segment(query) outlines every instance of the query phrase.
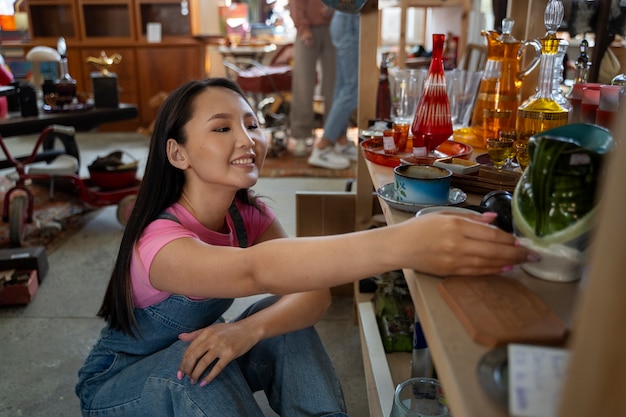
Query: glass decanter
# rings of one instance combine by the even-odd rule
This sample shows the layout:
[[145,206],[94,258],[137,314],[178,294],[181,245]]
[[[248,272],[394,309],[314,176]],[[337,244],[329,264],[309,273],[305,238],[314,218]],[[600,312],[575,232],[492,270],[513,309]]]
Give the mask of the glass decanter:
[[558,99],[554,94],[554,73],[555,63],[559,50],[560,39],[556,36],[556,31],[562,22],[564,10],[561,0],[549,0],[544,15],[544,21],[547,32],[544,38],[540,39],[542,49],[538,87],[536,94],[531,97],[519,106],[517,112],[516,130],[519,136],[528,137],[536,133],[568,124],[569,109],[560,104]]
[[71,77],[68,67],[67,50],[66,40],[61,36],[57,43],[57,50],[61,58],[59,65],[59,77],[56,81],[55,86],[55,90],[57,95],[56,100],[56,106],[63,106],[72,103],[76,94],[76,80]]
[[416,113],[411,128],[413,139],[413,154],[418,157],[424,157],[444,142],[451,136],[453,131],[449,100],[447,92],[443,62],[443,54],[445,34],[432,34],[433,48],[431,61],[422,92],[418,103]]
[[[522,104],[521,89],[523,79],[531,73],[539,62],[541,54],[541,45],[536,40],[524,41],[518,40],[511,34],[515,21],[506,17],[502,22],[502,33],[491,31],[483,31],[482,35],[486,38],[488,58],[480,85],[471,120],[472,131],[486,147],[486,138],[497,138],[500,131],[511,131],[515,129],[517,108]],[[532,53],[531,59],[525,67],[520,66],[528,52]]]

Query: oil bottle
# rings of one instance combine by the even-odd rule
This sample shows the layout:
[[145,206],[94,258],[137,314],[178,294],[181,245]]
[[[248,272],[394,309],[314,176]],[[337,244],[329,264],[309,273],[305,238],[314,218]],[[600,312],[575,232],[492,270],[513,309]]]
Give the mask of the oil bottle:
[[547,33],[540,41],[542,49],[538,87],[536,94],[531,97],[519,106],[517,113],[516,129],[519,136],[527,137],[540,132],[567,124],[569,116],[569,109],[563,106],[555,96],[553,86],[555,62],[559,51],[560,40],[556,35],[556,31],[562,22],[564,10],[561,0],[549,0],[544,15],[544,21]]

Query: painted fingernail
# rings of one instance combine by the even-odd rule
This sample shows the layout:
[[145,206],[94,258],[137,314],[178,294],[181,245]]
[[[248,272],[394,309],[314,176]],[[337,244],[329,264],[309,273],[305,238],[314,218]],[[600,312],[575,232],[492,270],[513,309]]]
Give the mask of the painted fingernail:
[[193,379],[190,379],[191,384],[194,384],[195,386],[196,382],[194,379]]
[[504,266],[501,270],[502,273],[503,271],[503,273],[511,271],[513,268],[513,266],[511,265],[506,265],[508,266]]
[[529,262],[538,262],[542,259],[540,255],[535,253],[530,253],[527,258]]
[[183,379],[183,375],[182,371],[179,370],[177,373],[177,378],[178,380],[182,380]]
[[207,385],[208,384],[206,380],[203,380],[202,382],[201,380],[200,387],[203,387]]

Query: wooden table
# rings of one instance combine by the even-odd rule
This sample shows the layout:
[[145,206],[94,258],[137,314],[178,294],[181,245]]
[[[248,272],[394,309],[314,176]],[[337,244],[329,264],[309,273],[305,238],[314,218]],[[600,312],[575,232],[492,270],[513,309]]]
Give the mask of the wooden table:
[[[477,365],[481,359],[490,349],[473,341],[438,291],[438,286],[442,279],[406,269],[403,272],[428,343],[439,378],[442,383],[454,417],[503,417],[508,415],[507,411],[490,398],[479,384],[476,372]],[[365,337],[363,345],[368,383],[368,390],[372,416],[379,415],[385,417],[389,415],[394,387],[409,374],[410,356],[406,356],[404,361],[395,361],[398,356],[394,353],[381,357],[380,350],[376,348],[376,341],[372,342]],[[555,283],[542,280],[529,276],[517,266],[513,271],[505,275],[519,280],[536,294],[567,324],[571,327],[572,314],[581,283]],[[393,172],[391,168],[364,161],[375,189],[393,181]],[[383,200],[379,199],[384,216],[388,224],[396,224],[408,219],[415,214],[397,210],[390,207]],[[477,204],[482,196],[469,194],[466,204]],[[359,300],[359,311],[367,310],[367,306],[361,303],[370,303],[366,297]],[[361,326],[365,319],[361,313]]]
[[40,109],[38,116],[21,117],[19,113],[10,113],[8,118],[0,119],[0,135],[5,138],[14,136],[38,133],[42,131],[47,126],[55,124],[75,127],[79,131],[87,131],[95,129],[102,124],[136,118],[138,114],[137,106],[133,104],[121,104],[116,108],[93,108],[88,110],[72,112],[54,112],[47,113]]

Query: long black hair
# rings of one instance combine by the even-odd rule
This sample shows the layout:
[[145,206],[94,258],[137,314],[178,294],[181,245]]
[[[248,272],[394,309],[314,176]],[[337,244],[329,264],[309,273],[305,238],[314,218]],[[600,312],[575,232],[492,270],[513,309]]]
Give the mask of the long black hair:
[[[183,145],[186,141],[184,127],[192,116],[194,99],[208,88],[218,87],[230,89],[246,99],[245,94],[235,82],[227,78],[208,78],[210,79],[191,81],[181,86],[169,95],[158,111],[153,132],[151,138],[147,163],[135,203],[125,229],[111,276],[98,316],[108,321],[111,328],[133,335],[136,322],[133,307],[130,272],[130,265],[134,246],[146,227],[164,210],[179,200],[184,186],[184,176],[183,171],[171,165],[167,157],[166,144],[170,137]],[[235,198],[247,204],[255,204],[249,189],[238,190]]]

